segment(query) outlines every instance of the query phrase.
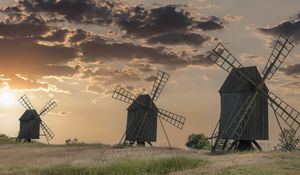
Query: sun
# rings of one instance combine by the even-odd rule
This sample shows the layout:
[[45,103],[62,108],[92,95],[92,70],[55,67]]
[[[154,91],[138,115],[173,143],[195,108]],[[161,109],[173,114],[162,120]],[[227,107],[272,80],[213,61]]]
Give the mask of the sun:
[[6,91],[4,92],[0,92],[0,104],[4,106],[11,106],[15,104],[16,103],[16,99],[13,93],[9,92],[10,91]]

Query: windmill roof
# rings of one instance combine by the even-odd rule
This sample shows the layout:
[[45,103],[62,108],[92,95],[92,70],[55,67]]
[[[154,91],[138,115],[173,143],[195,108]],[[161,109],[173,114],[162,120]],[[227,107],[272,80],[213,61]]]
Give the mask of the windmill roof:
[[150,107],[155,109],[158,110],[158,109],[155,104],[150,97],[149,94],[144,94],[146,95],[139,95],[136,100],[137,101],[139,101],[143,103],[144,104],[146,105],[144,106],[143,107],[142,105],[134,101],[134,102],[126,109],[130,111],[142,109],[146,108],[145,106],[147,106],[151,105],[150,106]]
[[36,110],[26,110],[19,119],[21,121],[30,121],[30,120],[39,118],[39,116]]
[[[236,76],[240,77],[240,76],[237,72],[237,70],[243,72],[247,72],[254,76],[251,77],[251,78],[256,84],[257,86],[261,83],[262,79],[262,78],[256,66],[253,66],[249,67],[245,67],[239,68],[236,70],[232,70],[224,82],[219,91],[219,93],[241,92],[252,92],[256,91],[256,90],[255,86],[251,83],[247,81],[246,83],[241,82]],[[265,83],[263,85],[263,90],[267,92],[268,92],[268,89]]]

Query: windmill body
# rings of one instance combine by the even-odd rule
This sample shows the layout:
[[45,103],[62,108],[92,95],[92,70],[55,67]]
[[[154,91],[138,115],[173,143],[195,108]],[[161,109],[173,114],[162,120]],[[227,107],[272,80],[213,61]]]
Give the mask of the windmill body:
[[[241,83],[236,77],[238,72],[231,72],[221,87],[219,91],[221,99],[221,111],[220,118],[219,133],[222,133],[226,128],[229,122],[237,115],[238,111],[243,105],[247,98],[253,96],[256,91],[256,87],[250,83]],[[228,134],[222,136],[220,139],[229,140],[246,140],[250,141],[255,140],[268,140],[268,102],[266,97],[260,92],[255,99],[255,105],[252,113],[251,114],[242,134],[241,136],[234,135],[232,130],[228,131]],[[246,67],[240,68],[236,71],[247,72],[253,76],[253,80],[257,85],[263,80],[259,73],[256,67],[252,66],[253,67]],[[268,89],[264,83],[263,87],[263,91],[268,93]],[[237,120],[240,120],[241,115],[239,115]],[[233,125],[232,127],[237,127]]]
[[162,121],[163,120],[178,128],[178,129],[182,129],[185,121],[185,117],[176,114],[163,109],[157,107],[154,102],[157,101],[164,87],[168,80],[169,76],[168,74],[164,72],[159,70],[155,80],[150,94],[147,94],[136,96],[130,92],[119,85],[117,86],[113,93],[112,98],[125,102],[130,104],[126,111],[128,111],[126,129],[121,139],[119,145],[124,138],[123,145],[128,143],[131,145],[135,144],[143,146],[147,143],[152,147],[152,142],[156,142],[157,138],[157,122],[159,121],[161,125],[170,147],[170,143],[164,127]]
[[39,113],[36,111],[26,95],[23,95],[19,100],[20,103],[24,106],[26,110],[19,119],[20,123],[20,128],[18,135],[16,139],[16,142],[21,142],[23,138],[25,143],[26,142],[30,142],[32,138],[33,139],[40,139],[40,130],[41,128],[43,135],[41,136],[45,136],[45,137],[48,143],[55,136],[54,134],[42,119],[41,116],[43,116],[49,112],[57,106],[56,102],[52,99],[43,107]]
[[[145,106],[135,102],[132,103],[128,108],[127,124],[126,135],[125,139],[129,141],[136,141],[141,143],[144,142],[156,142],[157,136],[157,118],[158,112],[157,114],[158,109],[148,94],[144,95],[138,95],[137,100],[142,102]],[[139,127],[143,127],[144,131],[139,133],[139,134],[140,135],[135,138],[135,134],[134,133],[137,126]],[[146,121],[144,125],[145,126],[141,126],[142,122],[142,119]]]
[[39,139],[40,137],[40,123],[38,114],[36,110],[26,110],[23,114],[19,119],[20,123],[20,134],[18,137],[21,139],[26,139],[24,140],[33,139]]
[[[267,80],[271,80],[274,75],[291,51],[294,46],[285,36],[280,35],[277,40],[270,56],[261,76],[256,67],[245,67],[220,43],[214,48],[208,57],[211,61],[230,74],[229,75],[219,91],[221,98],[221,110],[220,119],[215,128],[211,136],[212,144],[212,152],[228,150],[253,150],[255,145],[260,150],[262,150],[256,140],[268,140],[268,106],[270,106],[274,113],[277,122],[282,133],[285,126],[297,133],[300,127],[300,113],[268,89],[265,83]],[[285,142],[289,145],[286,137],[284,136]]]

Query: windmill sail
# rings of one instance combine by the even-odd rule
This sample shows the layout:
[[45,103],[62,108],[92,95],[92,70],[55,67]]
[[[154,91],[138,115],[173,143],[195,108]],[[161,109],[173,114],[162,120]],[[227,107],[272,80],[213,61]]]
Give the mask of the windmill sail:
[[27,96],[25,94],[18,100],[25,108],[25,109],[29,110],[33,110],[34,108]]
[[172,125],[180,129],[182,129],[186,119],[182,116],[168,111],[160,108],[158,114],[160,118],[166,121]]
[[[299,112],[297,111],[278,97],[272,92],[267,93],[267,92],[263,90],[264,82],[266,79],[270,80],[288,55],[290,53],[294,46],[287,38],[282,35],[280,35],[276,43],[263,72],[263,77],[260,83],[258,84],[254,81],[254,77],[249,72],[245,71],[239,71],[239,67],[243,67],[241,63],[220,43],[214,48],[208,58],[213,62],[226,71],[237,78],[241,83],[245,83],[249,82],[256,88],[256,92],[247,99],[242,107],[236,115],[241,117],[238,123],[234,118],[229,125],[221,135],[235,135],[239,138],[242,133],[242,128],[246,126],[249,117],[253,108],[255,100],[259,93],[263,94],[269,100],[269,104],[274,111],[277,120],[278,116],[291,128],[296,132],[299,128],[299,122],[298,120]],[[230,127],[231,123],[235,124],[232,126],[239,126],[237,127]],[[213,151],[216,146],[214,144]],[[228,134],[228,129],[230,132]],[[217,138],[216,145],[218,141]]]
[[156,79],[153,85],[153,87],[151,91],[151,97],[153,101],[157,101],[157,100],[159,97],[170,76],[170,75],[164,72],[159,70],[157,74]]

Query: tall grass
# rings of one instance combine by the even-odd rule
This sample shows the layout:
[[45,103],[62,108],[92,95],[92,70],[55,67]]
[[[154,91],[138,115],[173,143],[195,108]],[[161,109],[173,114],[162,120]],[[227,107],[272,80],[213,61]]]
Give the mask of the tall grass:
[[35,170],[35,174],[52,175],[111,175],[139,175],[143,174],[160,175],[164,175],[168,174],[172,172],[180,171],[206,165],[208,162],[204,160],[198,158],[184,157],[168,157],[170,158],[148,159],[123,159],[112,163],[107,165],[95,167],[76,167],[68,164],[62,165],[58,165],[53,167]]

